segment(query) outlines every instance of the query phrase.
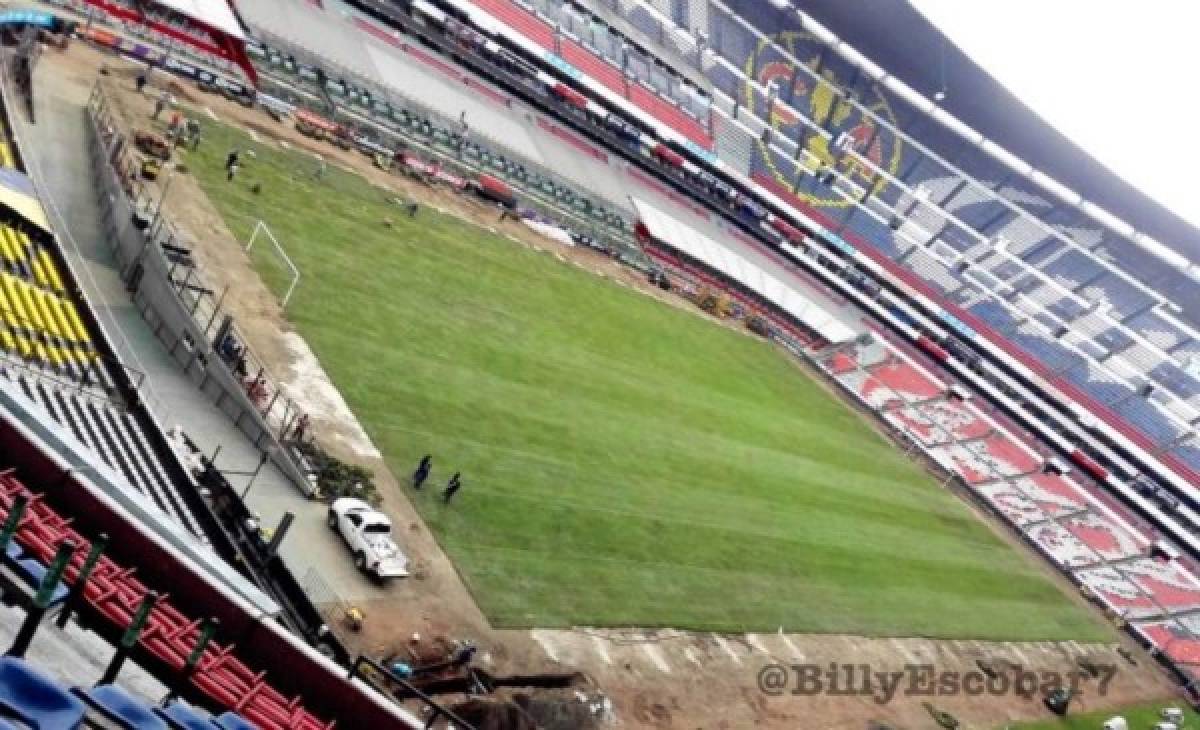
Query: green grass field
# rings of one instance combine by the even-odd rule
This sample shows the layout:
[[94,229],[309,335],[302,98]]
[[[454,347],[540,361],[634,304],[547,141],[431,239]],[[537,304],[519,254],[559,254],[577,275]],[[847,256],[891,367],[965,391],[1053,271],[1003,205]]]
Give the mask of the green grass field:
[[1176,700],[1153,703],[1120,709],[1079,714],[1069,713],[1067,718],[1040,721],[1029,723],[1001,725],[997,730],[1098,730],[1107,719],[1118,715],[1126,719],[1130,730],[1151,730],[1157,722],[1161,721],[1159,713],[1163,707],[1182,707],[1185,711],[1185,728],[1193,728],[1200,724],[1200,716],[1188,709],[1185,703]]
[[[243,241],[258,218],[267,221],[305,276],[288,312],[398,476],[404,479],[423,452],[435,453],[434,488],[413,498],[488,616],[499,626],[636,625],[718,630],[776,630],[1023,640],[1066,638],[1100,640],[1111,635],[1107,627],[1063,596],[1030,557],[1011,548],[854,413],[770,347],[426,208],[412,222],[377,188],[338,170],[316,183],[312,157],[253,143],[240,133],[206,122],[204,144],[191,161],[197,177]],[[256,150],[233,185],[224,181],[223,158],[232,145]],[[451,507],[443,507],[434,491],[457,468],[465,474],[465,487]],[[287,280],[264,246],[257,261],[267,282],[279,293]]]

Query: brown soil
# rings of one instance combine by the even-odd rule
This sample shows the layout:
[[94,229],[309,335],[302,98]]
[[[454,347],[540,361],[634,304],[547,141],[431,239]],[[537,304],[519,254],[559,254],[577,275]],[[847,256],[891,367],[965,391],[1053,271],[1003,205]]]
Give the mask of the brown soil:
[[[1120,668],[1103,698],[1091,682],[1074,705],[1080,709],[1096,709],[1172,696],[1172,686],[1147,656],[1123,637],[1108,645],[1081,646],[1073,642],[1011,643],[782,634],[722,636],[670,631],[600,630],[497,630],[488,624],[450,562],[382,462],[364,463],[378,473],[385,509],[405,531],[401,538],[418,566],[415,577],[389,587],[388,598],[361,605],[368,619],[361,634],[340,633],[357,651],[384,656],[403,650],[414,631],[425,637],[470,638],[480,646],[479,664],[494,674],[579,671],[613,701],[608,723],[637,728],[860,728],[875,720],[910,729],[937,727],[922,702],[954,714],[968,727],[988,728],[1011,720],[1047,717],[1040,703],[1009,694],[1001,697],[900,697],[881,705],[868,697],[768,695],[759,690],[756,677],[764,664],[870,664],[875,671],[899,669],[907,663],[930,663],[945,671],[973,671],[977,658],[997,657],[1040,670],[1075,671],[1077,657],[1087,655]],[[212,110],[222,121],[253,129],[266,144],[282,142],[317,154],[403,196],[437,207],[634,288],[667,303],[704,315],[689,304],[646,283],[641,277],[598,254],[546,240],[519,223],[497,223],[495,210],[447,191],[433,189],[381,172],[361,155],[316,142],[258,112],[180,87],[175,95]],[[275,372],[286,372],[292,353],[282,339],[291,327],[219,216],[193,180],[182,174],[172,185],[165,205],[170,217],[195,236],[194,252],[211,284],[233,292],[227,303],[256,351]],[[77,44],[66,54],[48,54],[41,63],[53,65],[56,82],[91,86],[103,61],[111,73],[103,79],[116,106],[127,120],[146,120],[153,103],[133,92],[133,70],[112,57]],[[329,436],[353,431],[346,423],[317,419],[312,428],[336,451],[340,440]],[[1140,662],[1135,667],[1113,651],[1123,644]]]

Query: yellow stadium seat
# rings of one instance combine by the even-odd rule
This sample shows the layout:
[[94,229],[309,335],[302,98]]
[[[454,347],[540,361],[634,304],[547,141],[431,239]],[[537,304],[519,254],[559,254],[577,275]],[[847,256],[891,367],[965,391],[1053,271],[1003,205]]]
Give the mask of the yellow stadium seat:
[[54,320],[58,327],[64,339],[68,340],[72,340],[76,339],[75,333],[69,319],[63,310],[63,301],[54,295],[45,294],[45,300]]
[[23,329],[29,330],[33,328],[33,321],[26,311],[24,304],[19,295],[12,276],[8,274],[0,274],[0,280],[6,291],[9,307],[6,316],[11,317],[11,323]]
[[15,248],[7,235],[0,234],[0,254],[6,261],[15,262],[18,260]]
[[18,320],[16,307],[10,300],[5,287],[0,287],[0,318],[11,328],[15,328],[20,326]]
[[55,291],[61,293],[65,291],[63,284],[56,265],[53,259],[47,251],[43,249],[38,249],[38,257],[42,264],[43,269],[50,282],[51,288]]
[[27,258],[28,239],[24,234],[20,234],[10,227],[6,226],[2,228],[4,236],[8,241],[18,262],[23,261]]
[[34,354],[34,350],[33,343],[27,338],[23,336],[17,336],[18,349],[23,357],[29,357]]
[[40,259],[34,258],[31,262],[31,266],[34,274],[34,278],[38,285],[47,289],[51,287],[49,280],[45,273]]
[[68,300],[61,300],[76,336],[75,339],[81,342],[92,342],[87,329],[76,311],[74,304]]
[[39,332],[46,332],[48,328],[44,321],[40,310],[35,302],[28,286],[23,282],[18,280],[15,285],[24,306],[25,314],[31,324],[27,325],[29,328]]
[[46,293],[32,287],[27,287],[30,297],[34,302],[37,308],[45,330],[57,337],[61,339],[69,339],[62,329],[60,328],[56,319],[54,316],[49,304],[46,300],[48,296]]

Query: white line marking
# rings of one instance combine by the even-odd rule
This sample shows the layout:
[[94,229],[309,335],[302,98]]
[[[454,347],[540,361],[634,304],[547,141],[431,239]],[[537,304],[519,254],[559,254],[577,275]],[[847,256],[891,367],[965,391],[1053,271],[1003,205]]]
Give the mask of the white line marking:
[[597,653],[605,663],[611,665],[612,661],[611,657],[608,652],[607,644],[601,637],[593,635],[592,639]]
[[285,140],[280,139],[282,140],[279,140],[279,144],[285,149],[291,149],[291,145]]
[[651,661],[661,672],[669,674],[671,672],[670,667],[657,646],[647,643],[642,643],[641,647],[643,651]]
[[259,136],[254,129],[246,128],[249,135],[254,142],[260,142]]
[[538,630],[531,631],[531,636],[542,648],[548,657],[555,662],[559,664],[560,660],[555,650],[554,646],[545,632]]
[[203,110],[209,118],[215,121],[219,119],[216,114],[212,110],[212,109],[208,107],[204,107]]
[[793,660],[799,662],[805,661],[806,657],[792,641],[783,633],[780,633],[776,636],[787,646]]
[[745,636],[746,641],[752,648],[761,653],[770,655],[770,652],[757,635],[748,633]]
[[683,652],[686,659],[698,666],[704,666],[700,660],[697,656],[694,649],[691,647],[685,647]]
[[712,636],[718,645],[734,662],[740,666],[742,662],[740,658],[725,639],[713,633]]

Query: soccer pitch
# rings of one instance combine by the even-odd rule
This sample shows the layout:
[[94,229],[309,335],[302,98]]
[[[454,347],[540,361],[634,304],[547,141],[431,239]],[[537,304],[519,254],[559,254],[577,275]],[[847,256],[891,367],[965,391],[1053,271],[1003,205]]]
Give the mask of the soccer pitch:
[[[959,501],[775,349],[424,207],[413,221],[379,189],[337,169],[316,182],[312,157],[253,142],[239,131],[206,122],[204,144],[188,159],[192,171],[242,241],[261,217],[282,241],[304,277],[287,311],[402,482],[422,453],[435,454],[434,488],[410,495],[485,612],[499,626],[621,625],[727,631],[789,631],[1016,640],[1103,640],[1113,635],[1103,623],[1063,595],[1032,558],[1003,543]],[[223,157],[233,147],[256,150],[232,185],[224,180]],[[262,248],[255,263],[273,290],[281,294],[289,279]],[[436,491],[454,469],[463,471],[465,486],[452,505],[443,506]]]

